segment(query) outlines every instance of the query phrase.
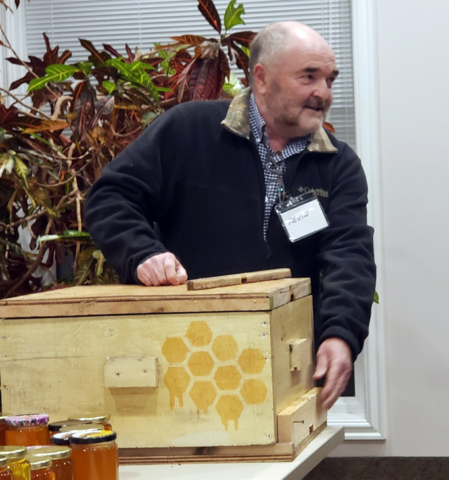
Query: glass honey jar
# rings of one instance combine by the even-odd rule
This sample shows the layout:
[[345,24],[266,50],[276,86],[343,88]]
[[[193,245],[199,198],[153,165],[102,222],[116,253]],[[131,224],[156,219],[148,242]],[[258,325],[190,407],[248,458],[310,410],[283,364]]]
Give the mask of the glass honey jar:
[[13,475],[13,480],[31,480],[31,475],[30,464],[25,458],[27,451],[26,446],[0,446],[0,456],[5,456],[8,460],[8,465]]
[[0,480],[13,480],[13,476],[11,471],[8,465],[8,459],[5,457],[0,456]]
[[26,446],[41,445],[50,445],[50,439],[48,425],[49,416],[46,414],[30,414],[28,415],[18,415],[6,417],[6,423],[7,427],[6,434],[6,445],[22,445]]
[[102,424],[104,429],[112,431],[112,427],[109,422],[110,418],[110,414],[88,413],[90,414],[71,415],[67,418],[70,420],[78,420],[80,424],[88,422],[96,424]]
[[31,472],[31,480],[56,480],[55,474],[52,468],[52,462],[51,458],[46,457],[42,457],[31,455],[26,457],[30,464]]
[[94,432],[86,432],[73,434],[70,439],[70,443],[72,450],[72,456],[74,472],[74,480],[118,480],[118,449],[116,441],[116,433],[106,430]]
[[71,449],[67,446],[45,446],[41,447],[37,447],[28,449],[28,453],[36,457],[49,458],[52,460],[52,469],[55,474],[57,480],[73,480],[73,466],[71,456]]
[[6,427],[7,429],[6,423],[6,419],[8,415],[1,413],[0,414],[0,446],[5,446],[6,444]]

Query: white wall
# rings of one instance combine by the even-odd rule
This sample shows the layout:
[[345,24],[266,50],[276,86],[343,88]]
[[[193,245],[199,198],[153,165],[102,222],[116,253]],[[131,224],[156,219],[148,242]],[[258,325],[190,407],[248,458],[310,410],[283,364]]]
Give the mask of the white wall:
[[449,177],[448,119],[449,95],[449,2],[445,0],[415,0],[411,3],[400,0],[373,0],[376,5],[376,22],[380,133],[381,179],[383,214],[384,293],[381,299],[385,314],[388,430],[386,442],[346,442],[334,452],[338,455],[447,456],[449,452],[449,287],[446,270],[449,263],[449,198],[445,190]]

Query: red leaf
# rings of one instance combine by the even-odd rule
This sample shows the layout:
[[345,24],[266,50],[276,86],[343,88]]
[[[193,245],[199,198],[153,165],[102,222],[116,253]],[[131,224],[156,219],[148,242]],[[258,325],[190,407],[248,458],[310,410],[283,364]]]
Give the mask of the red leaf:
[[79,39],[80,42],[83,47],[91,53],[91,55],[89,58],[93,63],[97,65],[101,63],[101,64],[105,62],[108,58],[111,58],[105,52],[101,53],[96,49],[90,41],[83,39]]
[[242,69],[244,73],[247,80],[249,79],[249,60],[248,56],[244,53],[242,49],[238,47],[233,41],[231,45],[236,54],[236,58],[237,66],[241,69]]
[[18,8],[20,4],[20,0],[15,0],[16,9],[17,8]]
[[129,61],[131,64],[134,61],[135,57],[134,53],[131,50],[128,45],[129,44],[125,44],[125,47],[128,55]]
[[103,44],[104,49],[111,54],[116,57],[121,57],[121,54],[115,49],[111,46],[107,44]]
[[218,13],[214,4],[212,0],[198,0],[198,9],[214,29],[219,33],[221,33],[221,21]]
[[324,128],[332,133],[335,133],[335,129],[333,125],[332,124],[328,122],[324,122],[323,124],[323,128]]
[[192,35],[184,35],[182,36],[174,36],[170,38],[178,42],[177,43],[177,44],[182,45],[191,45],[193,46],[201,44],[202,42],[206,40],[206,38],[202,36]]
[[78,133],[80,141],[84,139],[86,135],[88,126],[92,118],[95,114],[95,108],[94,104],[95,100],[94,92],[92,88],[89,83],[84,83],[80,85],[84,86],[77,92],[77,99],[75,103],[74,110],[77,113],[76,130]]
[[243,46],[248,48],[249,47],[252,40],[256,34],[255,32],[247,31],[243,32],[240,32],[234,33],[223,39],[222,43],[224,44],[228,42],[228,41],[232,42],[236,42]]

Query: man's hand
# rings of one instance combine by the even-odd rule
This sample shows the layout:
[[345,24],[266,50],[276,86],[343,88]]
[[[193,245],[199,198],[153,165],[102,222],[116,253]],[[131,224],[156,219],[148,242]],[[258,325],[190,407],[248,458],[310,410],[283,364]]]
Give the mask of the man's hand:
[[181,264],[173,254],[169,252],[156,255],[150,258],[137,267],[137,274],[138,278],[145,286],[175,285],[184,284],[187,280],[187,272]]
[[343,392],[350,377],[352,369],[352,360],[351,351],[346,342],[338,338],[329,338],[321,344],[317,352],[317,364],[314,376],[315,380],[320,379],[326,376],[325,384],[321,394],[321,400],[323,405],[326,409],[330,409],[335,402]]

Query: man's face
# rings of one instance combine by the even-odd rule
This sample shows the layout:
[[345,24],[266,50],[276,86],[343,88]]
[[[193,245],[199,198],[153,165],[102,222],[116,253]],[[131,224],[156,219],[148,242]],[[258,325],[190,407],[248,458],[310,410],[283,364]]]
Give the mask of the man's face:
[[309,42],[310,44],[295,48],[293,45],[289,50],[277,56],[275,60],[263,66],[265,73],[265,82],[263,94],[265,105],[264,118],[269,129],[270,125],[277,134],[291,138],[299,136],[304,136],[317,131],[325,120],[328,111],[332,102],[332,85],[338,74],[333,53],[326,43]]

